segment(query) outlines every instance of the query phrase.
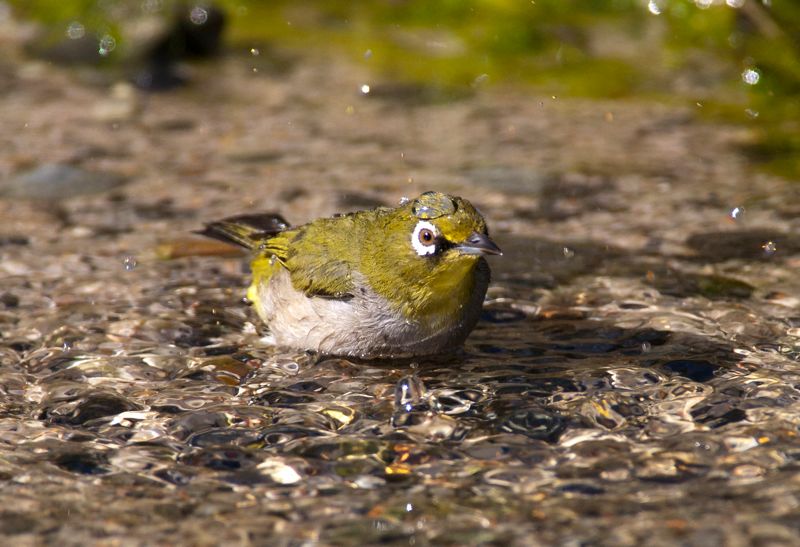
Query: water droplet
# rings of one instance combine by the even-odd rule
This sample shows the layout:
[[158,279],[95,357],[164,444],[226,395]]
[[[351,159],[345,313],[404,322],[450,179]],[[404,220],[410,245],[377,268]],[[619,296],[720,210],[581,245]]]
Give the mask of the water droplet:
[[738,206],[732,209],[729,214],[730,218],[735,221],[739,221],[743,220],[746,212],[744,207]]
[[71,343],[68,341],[64,341],[62,345],[62,351],[67,352],[71,350],[72,348],[72,343]]
[[649,12],[652,14],[656,15],[660,15],[662,13],[662,9],[659,5],[655,0],[649,0],[647,7]]
[[405,508],[406,512],[412,512],[413,510],[413,506],[411,503],[407,503]]
[[772,241],[766,241],[762,246],[765,255],[770,256],[777,252],[777,248],[776,244]]
[[163,0],[144,0],[142,3],[142,10],[146,13],[155,13],[160,11],[163,5]]
[[371,49],[367,49],[364,54],[364,58],[368,60],[369,59],[372,57],[373,53]]
[[395,391],[395,410],[402,412],[411,412],[414,408],[422,403],[424,398],[427,393],[427,389],[422,381],[415,375],[411,375],[403,378],[396,384]]
[[478,87],[486,83],[489,79],[489,75],[485,73],[478,75],[472,82],[472,87]]
[[726,0],[726,2],[725,2],[728,6],[736,9],[741,8],[744,4],[744,0]]
[[292,374],[296,374],[300,369],[300,364],[294,361],[286,361],[278,363],[278,367],[282,370],[288,373]]
[[399,201],[397,205],[402,206],[407,204],[410,202],[410,198],[409,198],[406,196],[402,196]]
[[135,257],[131,256],[125,256],[122,262],[124,269],[127,271],[133,271],[136,267],[138,263]]
[[205,24],[208,18],[208,11],[204,8],[199,6],[195,6],[190,13],[190,21],[196,25],[201,25]]
[[758,117],[759,116],[759,112],[748,108],[748,109],[745,110],[745,113],[752,119],[754,119]]
[[361,93],[366,95],[367,94],[370,92],[370,86],[367,84],[362,84],[360,88]]
[[742,73],[741,77],[744,82],[749,85],[755,85],[759,82],[760,78],[760,73],[756,69],[752,68],[746,68]]
[[250,51],[251,55],[254,56],[259,56],[260,54],[260,50],[256,48],[251,48]]
[[66,33],[67,37],[73,40],[83,38],[85,34],[85,28],[80,22],[74,21],[69,24]]
[[575,251],[567,247],[563,247],[562,251],[565,258],[569,259],[575,256]]
[[102,56],[107,56],[115,49],[116,45],[116,41],[112,35],[106,34],[100,39],[98,50],[98,53]]
[[644,341],[641,345],[641,350],[643,354],[647,353],[651,350],[652,346],[650,342],[649,342]]

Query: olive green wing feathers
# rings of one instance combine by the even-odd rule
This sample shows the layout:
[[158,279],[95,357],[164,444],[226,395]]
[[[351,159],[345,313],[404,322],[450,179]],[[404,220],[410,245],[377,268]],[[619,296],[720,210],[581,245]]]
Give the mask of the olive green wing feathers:
[[254,277],[271,276],[273,262],[278,262],[289,271],[293,287],[309,296],[333,298],[350,298],[354,289],[352,274],[354,263],[353,243],[342,235],[350,232],[352,221],[345,218],[325,219],[290,230],[289,225],[280,215],[270,213],[235,216],[207,224],[204,229],[195,233],[247,248],[254,252],[252,266]]
[[345,299],[351,297],[355,287],[353,272],[356,268],[358,240],[353,241],[352,221],[345,218],[319,220],[311,224],[301,227],[293,237],[284,264],[290,273],[294,288],[310,296]]

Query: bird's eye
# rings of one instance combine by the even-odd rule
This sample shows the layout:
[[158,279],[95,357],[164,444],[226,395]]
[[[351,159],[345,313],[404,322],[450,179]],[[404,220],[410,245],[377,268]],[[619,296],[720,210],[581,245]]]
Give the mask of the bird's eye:
[[425,228],[425,229],[420,230],[418,237],[419,241],[424,245],[429,245],[434,242],[435,236],[430,229]]
[[412,235],[411,240],[412,246],[419,256],[431,255],[437,252],[437,231],[435,226],[429,222],[420,220],[417,224]]

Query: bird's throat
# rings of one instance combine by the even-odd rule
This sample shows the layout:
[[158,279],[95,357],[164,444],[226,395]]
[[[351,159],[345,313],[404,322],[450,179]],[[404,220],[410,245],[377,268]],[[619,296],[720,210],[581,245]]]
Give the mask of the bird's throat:
[[471,295],[475,285],[474,273],[476,264],[474,260],[463,260],[450,265],[447,269],[436,273],[426,279],[424,284],[409,287],[413,293],[406,299],[402,311],[406,317],[413,318],[421,322],[430,324],[431,328],[441,328],[446,327],[455,322],[462,316],[464,307],[471,301]]

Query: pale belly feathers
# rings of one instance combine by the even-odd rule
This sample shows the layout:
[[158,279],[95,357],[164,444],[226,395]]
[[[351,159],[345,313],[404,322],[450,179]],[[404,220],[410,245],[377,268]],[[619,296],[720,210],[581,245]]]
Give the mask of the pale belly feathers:
[[445,352],[461,345],[477,323],[489,280],[488,266],[475,269],[475,285],[469,300],[450,317],[422,318],[408,320],[365,284],[351,297],[346,299],[307,296],[293,287],[288,271],[278,266],[268,278],[254,283],[248,294],[261,318],[268,326],[278,346],[295,349],[310,350],[325,354],[370,358],[393,357],[407,357]]

